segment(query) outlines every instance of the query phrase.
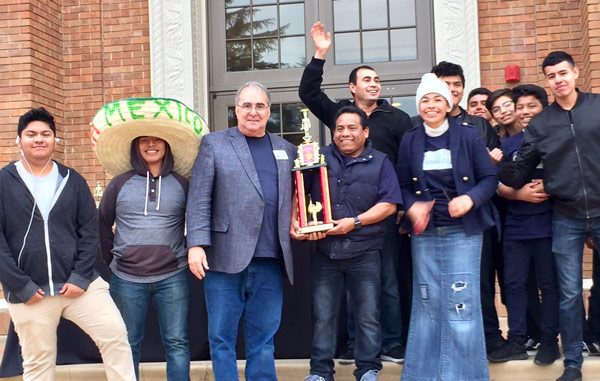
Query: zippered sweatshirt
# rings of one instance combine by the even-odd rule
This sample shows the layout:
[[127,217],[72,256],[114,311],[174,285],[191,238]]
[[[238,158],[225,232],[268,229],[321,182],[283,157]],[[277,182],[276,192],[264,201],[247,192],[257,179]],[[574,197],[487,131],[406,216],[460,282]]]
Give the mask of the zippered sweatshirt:
[[40,289],[48,296],[57,295],[66,282],[86,290],[89,284],[99,276],[94,269],[98,244],[97,224],[95,203],[85,179],[74,170],[55,162],[58,167],[59,179],[49,215],[48,220],[44,220],[29,189],[18,173],[15,164],[11,163],[0,170],[0,279],[9,302],[14,303],[25,303]]
[[600,148],[600,95],[590,93],[578,92],[576,104],[571,110],[565,110],[556,102],[547,107],[532,119],[524,133],[524,140],[513,162],[503,164],[498,173],[499,181],[518,190],[529,181],[531,174],[541,161],[543,165],[544,190],[554,199],[554,212],[569,218],[591,218],[600,216],[600,167],[598,163]]

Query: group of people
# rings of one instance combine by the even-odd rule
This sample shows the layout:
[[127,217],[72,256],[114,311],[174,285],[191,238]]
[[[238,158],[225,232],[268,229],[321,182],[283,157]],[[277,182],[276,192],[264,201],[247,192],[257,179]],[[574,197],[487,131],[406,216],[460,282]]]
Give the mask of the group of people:
[[[21,342],[25,380],[52,380],[56,357],[56,327],[61,316],[74,322],[90,335],[100,350],[109,380],[139,379],[140,348],[148,303],[155,303],[166,356],[168,380],[190,380],[187,317],[189,298],[188,271],[204,283],[210,351],[215,380],[238,380],[236,345],[240,320],[243,325],[247,380],[276,380],[273,339],[281,320],[284,281],[294,282],[291,239],[315,242],[311,260],[313,328],[309,381],[334,380],[340,307],[347,302],[349,338],[343,359],[356,364],[354,375],[357,381],[377,381],[384,360],[404,363],[402,380],[489,380],[487,360],[498,362],[527,358],[527,346],[538,342],[535,364],[548,365],[560,357],[557,337],[560,332],[565,369],[558,381],[581,381],[583,339],[582,256],[585,239],[600,242],[600,189],[594,157],[600,150],[599,96],[576,89],[579,72],[569,53],[552,51],[542,62],[542,71],[555,102],[549,105],[545,90],[533,84],[490,92],[479,88],[469,94],[466,111],[459,106],[466,86],[461,66],[442,61],[422,77],[415,96],[418,113],[413,119],[381,98],[380,77],[372,67],[363,65],[349,73],[350,100],[332,101],[321,88],[325,60],[333,40],[319,21],[310,30],[316,53],[305,69],[298,89],[301,100],[331,131],[333,143],[320,149],[326,163],[334,227],[326,232],[301,233],[292,174],[298,148],[266,129],[271,103],[270,92],[259,82],[244,83],[235,96],[236,127],[214,132],[201,137],[174,132],[157,124],[133,128],[119,139],[98,139],[97,145],[115,144],[108,154],[123,159],[107,167],[115,176],[105,190],[97,212],[87,184],[75,171],[51,159],[57,137],[54,118],[44,108],[31,109],[18,120],[17,139],[22,158],[0,170],[0,275],[14,326]],[[496,273],[500,277],[509,326],[507,340],[501,335],[494,303]],[[412,277],[411,315],[407,330],[402,325],[400,281]],[[110,287],[93,269],[98,249],[111,272]],[[399,266],[401,240],[410,237],[412,269]],[[306,188],[314,200],[320,200],[320,187],[308,176]],[[130,102],[131,111],[141,119],[138,104]],[[184,159],[197,152],[196,162]]]

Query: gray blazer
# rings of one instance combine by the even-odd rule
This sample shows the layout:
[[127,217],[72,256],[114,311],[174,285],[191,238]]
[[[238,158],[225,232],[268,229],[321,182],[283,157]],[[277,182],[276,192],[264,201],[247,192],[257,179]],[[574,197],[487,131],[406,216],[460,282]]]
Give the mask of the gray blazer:
[[[201,246],[206,249],[209,270],[230,273],[239,273],[247,267],[253,257],[259,236],[264,210],[264,201],[259,180],[250,151],[245,138],[238,128],[234,127],[226,130],[212,133],[203,137],[199,153],[194,165],[188,196],[187,209],[187,247]],[[278,170],[279,198],[278,231],[288,280],[293,284],[293,266],[290,239],[292,188],[293,181],[291,171],[297,148],[277,135],[269,134],[276,159]]]

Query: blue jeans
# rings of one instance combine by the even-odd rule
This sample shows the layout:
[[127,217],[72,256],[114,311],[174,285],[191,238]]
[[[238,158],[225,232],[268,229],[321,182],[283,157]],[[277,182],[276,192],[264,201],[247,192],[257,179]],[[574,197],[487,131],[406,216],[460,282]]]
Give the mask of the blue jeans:
[[311,258],[313,319],[313,340],[310,365],[310,374],[319,375],[329,381],[333,380],[334,368],[333,360],[336,347],[338,327],[339,308],[347,290],[351,296],[355,317],[356,335],[354,353],[357,368],[354,373],[357,380],[365,373],[370,370],[380,370],[382,366],[379,357],[381,346],[381,332],[379,316],[380,274],[380,251],[371,251],[353,258],[343,259],[332,259],[326,254],[318,252]]
[[274,360],[274,336],[280,326],[283,297],[283,278],[281,261],[274,259],[253,259],[247,268],[239,273],[233,274],[211,271],[206,274],[204,288],[208,319],[208,332],[213,370],[216,381],[238,381],[238,374],[236,360],[236,344],[239,322],[242,317],[246,355],[246,363],[245,378],[250,381],[271,381],[277,379]]
[[110,284],[110,293],[122,316],[127,328],[128,340],[132,350],[136,376],[139,380],[140,348],[144,335],[146,316],[148,306],[151,300],[156,308],[160,332],[165,350],[167,367],[167,379],[171,381],[190,380],[190,357],[188,337],[188,321],[189,289],[188,270],[183,270],[164,280],[152,283],[137,283],[124,280],[112,273]]
[[[389,351],[402,343],[402,322],[400,296],[398,277],[399,258],[401,246],[401,237],[398,233],[398,226],[395,222],[396,217],[395,215],[387,219],[386,224],[386,232],[383,248],[381,252],[381,288],[380,311],[380,320],[382,335],[382,352]],[[355,336],[355,327],[354,314],[350,295],[347,292],[348,338],[348,345],[354,346]]]
[[489,376],[485,348],[480,299],[480,280],[479,276],[481,255],[482,234],[466,235],[461,226],[452,226],[431,229],[418,236],[412,236],[413,270],[413,300],[404,369],[402,375],[402,381],[434,380],[489,381]]
[[559,292],[559,325],[564,357],[564,367],[570,367],[581,368],[583,362],[582,351],[583,330],[582,323],[582,261],[584,241],[589,236],[593,235],[595,242],[600,242],[600,217],[587,219],[583,218],[569,218],[555,213],[553,217],[553,241],[552,250],[554,254]]
[[504,239],[504,274],[506,305],[508,313],[509,337],[519,337],[525,340],[528,332],[527,319],[528,296],[527,284],[530,273],[535,269],[535,278],[537,282],[535,290],[541,292],[540,317],[541,338],[543,342],[555,342],[558,334],[558,292],[554,259],[552,252],[552,238],[525,239],[521,240]]

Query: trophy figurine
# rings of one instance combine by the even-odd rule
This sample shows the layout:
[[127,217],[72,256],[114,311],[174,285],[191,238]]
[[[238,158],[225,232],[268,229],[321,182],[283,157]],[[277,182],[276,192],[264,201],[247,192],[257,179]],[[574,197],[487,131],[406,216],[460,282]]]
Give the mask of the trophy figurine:
[[[298,157],[295,161],[295,165],[292,170],[295,176],[295,184],[298,203],[300,233],[308,233],[313,232],[326,231],[333,228],[327,169],[324,156],[319,153],[319,146],[317,142],[313,142],[310,134],[311,124],[308,114],[308,109],[301,109],[303,116],[300,130],[304,131],[303,143],[298,146]],[[311,186],[309,190],[304,187],[310,175],[311,185],[314,181],[318,181],[318,186]]]

